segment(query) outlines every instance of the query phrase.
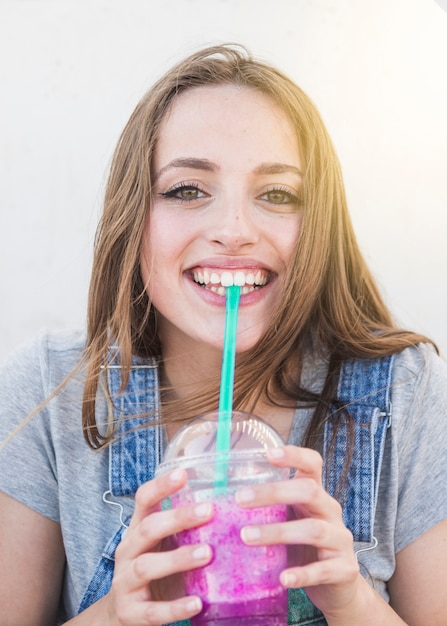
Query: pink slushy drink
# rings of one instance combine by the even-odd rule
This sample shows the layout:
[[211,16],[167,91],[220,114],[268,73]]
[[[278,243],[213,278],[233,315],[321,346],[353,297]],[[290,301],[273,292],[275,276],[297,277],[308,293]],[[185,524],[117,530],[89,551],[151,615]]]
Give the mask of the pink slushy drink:
[[280,572],[286,568],[286,549],[285,545],[265,546],[248,546],[241,541],[240,530],[246,525],[282,522],[286,520],[286,507],[281,505],[250,509],[243,509],[236,504],[233,493],[211,496],[214,504],[214,515],[212,520],[203,526],[180,533],[177,538],[180,545],[208,543],[213,548],[213,559],[210,565],[184,573],[185,586],[187,594],[200,596],[204,605],[202,612],[191,620],[192,626],[210,626],[210,624],[240,624],[242,619],[244,624],[264,626],[284,626],[287,622],[287,591],[280,585],[279,578]]
[[[245,414],[233,415],[231,451],[224,457],[213,449],[216,422],[208,416],[195,421],[178,433],[171,443],[178,456],[174,460],[172,447],[159,470],[166,471],[175,467],[183,467],[189,476],[186,486],[171,498],[171,505],[175,507],[207,501],[213,501],[214,515],[207,524],[177,534],[178,545],[209,544],[213,551],[213,559],[208,565],[184,573],[185,588],[187,595],[197,595],[203,600],[202,613],[190,619],[192,626],[285,626],[287,622],[287,590],[282,587],[279,580],[280,572],[287,567],[286,545],[248,546],[241,539],[241,529],[248,525],[259,525],[284,522],[288,513],[286,505],[276,505],[254,508],[242,508],[235,502],[235,493],[243,487],[289,479],[289,470],[272,466],[266,459],[266,448],[283,443],[278,434],[265,423]],[[224,464],[227,480],[224,486],[215,484],[216,473],[222,476],[222,468]]]

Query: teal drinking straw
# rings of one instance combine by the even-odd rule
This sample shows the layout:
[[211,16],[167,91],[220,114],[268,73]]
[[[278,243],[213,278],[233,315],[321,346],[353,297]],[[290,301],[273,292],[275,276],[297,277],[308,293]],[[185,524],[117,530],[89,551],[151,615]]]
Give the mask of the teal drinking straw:
[[[231,419],[233,404],[234,373],[235,369],[236,338],[239,302],[240,298],[240,286],[233,285],[226,288],[226,312],[224,338],[218,416],[216,447],[216,453],[228,453],[230,449],[231,435]],[[216,464],[215,473],[215,487],[226,487],[228,476],[228,463],[223,460]]]

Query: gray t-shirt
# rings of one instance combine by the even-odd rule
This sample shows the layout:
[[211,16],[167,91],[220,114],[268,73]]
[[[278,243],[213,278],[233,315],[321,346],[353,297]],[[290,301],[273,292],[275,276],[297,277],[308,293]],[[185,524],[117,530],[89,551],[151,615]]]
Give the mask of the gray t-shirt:
[[[64,585],[63,610],[64,620],[74,616],[105,545],[120,526],[120,508],[104,501],[103,496],[108,490],[108,450],[96,451],[87,446],[81,432],[81,404],[84,376],[81,368],[51,401],[15,434],[0,452],[0,489],[45,516],[61,524],[67,561]],[[395,566],[395,554],[447,516],[447,365],[428,345],[403,350],[396,358],[392,392],[393,413],[382,466],[374,532],[378,545],[372,550],[360,553],[358,559],[371,582],[387,600],[386,582],[391,576]],[[85,342],[84,333],[42,333],[36,341],[20,349],[6,361],[0,370],[0,443],[22,422],[26,416],[51,394],[79,362]],[[306,362],[303,374],[303,384],[315,391],[321,390],[327,366],[326,361],[315,358]],[[311,412],[300,408],[296,412],[289,443],[301,443]],[[99,391],[97,411],[99,423],[107,417],[107,405],[104,395]],[[124,506],[123,517],[132,513],[133,498],[111,498]]]

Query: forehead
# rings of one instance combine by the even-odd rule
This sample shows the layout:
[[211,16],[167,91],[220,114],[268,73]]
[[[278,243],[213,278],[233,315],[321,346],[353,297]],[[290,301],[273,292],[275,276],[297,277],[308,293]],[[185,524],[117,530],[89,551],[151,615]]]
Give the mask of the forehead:
[[212,152],[213,148],[217,153],[221,145],[232,146],[236,150],[248,141],[255,142],[257,149],[262,145],[274,152],[287,152],[296,158],[298,153],[297,136],[291,121],[283,110],[273,98],[254,89],[232,85],[219,85],[192,88],[178,95],[163,118],[158,135],[156,150],[156,158],[168,158],[168,153],[196,150]]

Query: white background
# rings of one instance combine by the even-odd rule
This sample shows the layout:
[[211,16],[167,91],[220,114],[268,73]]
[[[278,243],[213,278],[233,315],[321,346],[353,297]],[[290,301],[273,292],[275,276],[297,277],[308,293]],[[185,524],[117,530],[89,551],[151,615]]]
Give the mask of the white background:
[[205,44],[237,41],[290,74],[316,102],[329,128],[342,162],[351,211],[360,244],[392,309],[403,325],[430,335],[447,354],[447,12],[433,0],[0,0],[0,359],[43,327],[58,328],[83,326],[94,232],[99,213],[106,171],[118,136],[141,95],[173,62]]

